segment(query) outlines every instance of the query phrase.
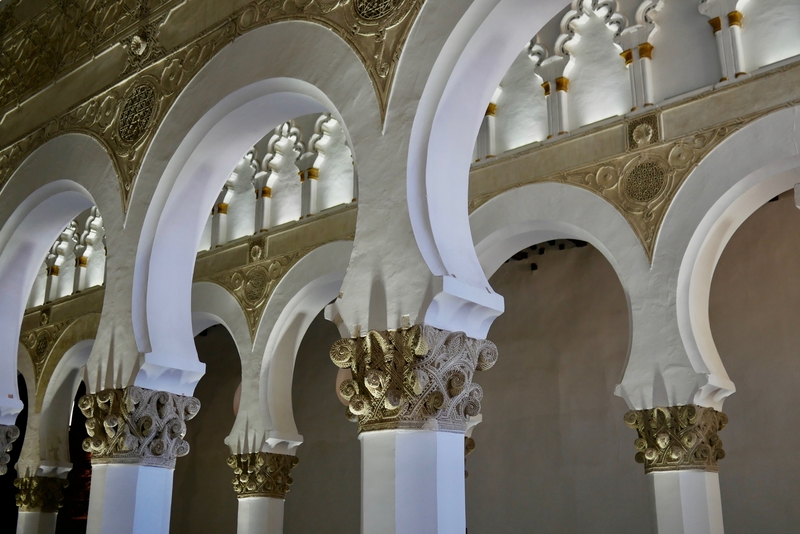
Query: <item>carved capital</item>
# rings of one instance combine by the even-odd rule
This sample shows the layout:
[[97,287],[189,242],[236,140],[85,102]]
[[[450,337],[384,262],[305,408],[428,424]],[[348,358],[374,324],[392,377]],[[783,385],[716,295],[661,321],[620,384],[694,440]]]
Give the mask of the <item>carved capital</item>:
[[13,446],[13,442],[19,437],[20,433],[19,429],[13,425],[0,425],[0,475],[7,474],[7,465],[10,460],[9,452],[10,452]]
[[46,477],[34,476],[15,479],[14,485],[18,490],[16,497],[16,504],[21,511],[26,512],[34,511],[39,512],[52,513],[57,512],[62,507],[63,491],[68,485],[68,480],[54,477]]
[[235,475],[232,480],[233,486],[238,498],[253,497],[268,497],[280,499],[284,499],[293,481],[290,475],[291,470],[300,462],[296,456],[262,452],[257,453],[233,455],[228,458],[227,463],[234,471]]
[[499,356],[495,346],[491,341],[471,339],[461,332],[448,332],[425,325],[417,325],[407,329],[381,332],[371,331],[363,338],[338,340],[331,349],[331,359],[338,367],[351,370],[352,378],[340,383],[340,394],[350,402],[346,413],[350,420],[358,422],[360,432],[389,429],[425,429],[464,432],[468,418],[479,414],[483,392],[479,385],[472,383],[475,370],[487,370],[493,366]]
[[718,472],[718,460],[724,458],[725,454],[718,433],[727,425],[728,419],[726,415],[713,409],[694,405],[662,407],[647,410],[629,411],[624,418],[626,424],[631,428],[637,430],[639,438],[634,442],[638,452],[635,457],[637,462],[644,464],[645,473],[684,470],[700,470],[712,472]]
[[189,453],[189,444],[183,439],[186,433],[185,422],[193,418],[200,409],[199,399],[132,386],[123,389],[109,389],[82,397],[79,402],[80,409],[87,418],[86,425],[89,436],[83,443],[84,451],[92,453],[92,464],[118,463],[135,464],[169,468],[174,468],[176,459]]

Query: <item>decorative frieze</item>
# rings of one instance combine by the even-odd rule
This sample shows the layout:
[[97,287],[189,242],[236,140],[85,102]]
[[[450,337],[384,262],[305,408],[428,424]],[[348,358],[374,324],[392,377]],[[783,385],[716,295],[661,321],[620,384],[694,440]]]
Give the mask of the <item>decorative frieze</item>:
[[491,369],[499,355],[494,344],[489,341],[468,338],[464,333],[443,331],[427,325],[416,325],[411,328],[381,332],[371,331],[363,338],[338,340],[333,346],[330,353],[332,360],[338,367],[351,370],[352,378],[342,382],[339,391],[349,402],[347,413],[349,420],[358,422],[360,432],[388,429],[426,429],[464,432],[469,417],[479,415],[483,393],[479,385],[473,383],[474,371]]
[[20,511],[25,512],[37,512],[52,513],[57,512],[62,507],[63,491],[69,484],[67,480],[54,477],[46,477],[35,476],[15,479],[14,485],[18,490],[16,497],[16,504]]
[[0,475],[3,475],[7,473],[7,465],[10,460],[10,455],[7,453],[11,451],[14,442],[19,437],[20,433],[19,429],[13,425],[0,425]]
[[233,486],[238,498],[255,497],[268,497],[280,499],[284,499],[293,481],[290,475],[291,470],[300,462],[297,456],[272,453],[259,452],[258,453],[231,455],[226,462],[234,471]]
[[631,428],[637,430],[639,437],[634,443],[638,451],[635,458],[638,463],[644,464],[646,473],[685,470],[700,470],[712,472],[718,472],[718,460],[724,458],[725,454],[718,433],[727,425],[728,419],[726,415],[713,409],[694,405],[662,407],[647,410],[629,411],[624,418],[626,424]]
[[86,426],[89,436],[83,443],[83,450],[92,453],[92,464],[122,463],[174,468],[176,459],[189,453],[189,444],[183,439],[186,433],[185,422],[193,418],[201,407],[198,399],[161,391],[156,391],[135,386],[130,386],[124,389],[110,389],[83,396],[78,404],[86,419]]

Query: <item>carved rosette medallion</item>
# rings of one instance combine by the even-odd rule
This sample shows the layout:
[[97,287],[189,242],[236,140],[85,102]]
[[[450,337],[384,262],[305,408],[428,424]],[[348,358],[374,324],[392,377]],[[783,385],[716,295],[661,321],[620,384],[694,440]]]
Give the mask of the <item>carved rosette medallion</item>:
[[69,485],[67,480],[54,477],[46,477],[35,476],[33,477],[15,478],[14,485],[18,490],[16,497],[16,504],[21,512],[29,512],[34,511],[38,512],[51,513],[57,512],[62,507],[63,491]]
[[425,429],[464,432],[468,418],[479,414],[483,392],[479,385],[472,383],[475,370],[487,370],[493,366],[499,356],[495,345],[489,341],[471,339],[461,332],[448,332],[425,325],[417,325],[407,329],[380,332],[371,330],[364,338],[338,340],[331,349],[331,359],[338,367],[351,370],[352,378],[340,383],[340,394],[350,402],[346,413],[350,420],[358,422],[360,432],[389,429]]
[[176,459],[189,453],[189,444],[183,439],[186,433],[185,422],[193,418],[200,409],[199,399],[132,386],[123,389],[109,389],[82,397],[79,402],[80,409],[87,418],[86,425],[89,437],[84,440],[83,450],[92,453],[92,464],[122,463],[174,468]]
[[643,410],[629,411],[624,418],[626,424],[631,428],[637,430],[639,436],[635,443],[637,449],[636,462],[644,464],[646,473],[683,470],[701,470],[711,472],[718,472],[718,460],[724,458],[725,454],[718,433],[727,425],[728,419],[726,415],[711,408],[689,405]]
[[7,473],[7,465],[10,460],[10,455],[7,453],[11,451],[14,442],[19,437],[20,433],[19,429],[13,425],[0,425],[0,475],[3,475]]
[[296,456],[262,452],[257,453],[233,455],[228,458],[227,463],[234,471],[233,486],[238,498],[255,497],[268,497],[280,499],[284,499],[293,481],[290,475],[291,470],[300,462]]
[[156,99],[156,91],[153,86],[147,83],[140,83],[132,88],[126,96],[120,114],[118,125],[118,135],[122,142],[128,144],[134,144],[142,138],[148,129],[155,111]]
[[72,321],[63,321],[48,325],[49,319],[43,312],[42,319],[44,326],[23,333],[20,337],[20,341],[27,349],[33,363],[35,378],[38,383],[42,376],[43,371],[54,346],[71,322]]

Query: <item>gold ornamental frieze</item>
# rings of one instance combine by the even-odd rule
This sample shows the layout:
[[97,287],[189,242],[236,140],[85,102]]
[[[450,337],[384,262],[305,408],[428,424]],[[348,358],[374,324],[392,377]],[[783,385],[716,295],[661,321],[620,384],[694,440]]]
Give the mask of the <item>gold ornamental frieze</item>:
[[[213,282],[225,288],[237,300],[245,315],[251,336],[251,340],[255,340],[255,334],[267,303],[278,284],[283,277],[309,250],[291,252],[281,256],[251,263],[247,265],[212,275],[207,281]],[[261,253],[261,246],[256,244],[250,247],[250,259],[260,259]]]
[[233,487],[238,498],[259,497],[266,497],[280,499],[285,499],[293,480],[290,475],[291,470],[300,462],[297,456],[263,452],[233,455],[228,457],[227,464],[234,470]]
[[305,21],[322,25],[332,30],[351,46],[363,63],[372,81],[381,112],[385,116],[389,93],[401,50],[424,0],[338,0],[327,2],[320,0],[264,0],[252,2],[169,52],[158,43],[158,32],[169,23],[168,12],[182,4],[184,0],[141,0],[133,12],[125,0],[98,3],[90,0],[65,0],[51,5],[38,16],[21,23],[14,21],[12,12],[6,9],[6,29],[0,38],[0,116],[9,105],[15,105],[112,45],[121,42],[127,50],[128,60],[119,82],[69,111],[48,121],[0,151],[0,188],[4,185],[12,173],[29,154],[50,139],[71,132],[92,136],[102,144],[111,157],[118,175],[122,205],[127,210],[131,192],[143,158],[156,130],[180,92],[194,76],[217,52],[243,34],[268,24],[284,21]]
[[732,132],[741,128],[746,121],[723,125],[666,142],[659,140],[657,113],[638,119],[636,123],[628,127],[628,150],[611,158],[601,160],[591,164],[517,182],[512,186],[470,198],[469,205],[470,212],[504,192],[533,183],[554,182],[573,185],[589,190],[610,202],[624,216],[635,232],[650,259],[654,251],[657,234],[669,206],[684,181],[702,160]]
[[416,325],[409,328],[382,332],[371,331],[363,338],[338,340],[330,350],[331,360],[339,367],[350,371],[352,376],[340,384],[339,393],[348,401],[347,418],[358,423],[359,432],[390,429],[425,429],[464,432],[469,418],[479,415],[483,393],[479,385],[473,382],[474,371],[489,370],[498,358],[497,348],[489,341],[469,338],[462,332],[449,332],[426,325]]
[[635,442],[637,452],[635,458],[637,462],[643,464],[646,473],[685,470],[718,471],[718,461],[725,456],[722,442],[717,434],[727,425],[728,419],[726,415],[711,408],[689,405],[662,407],[646,410],[635,410],[627,412],[624,419],[627,426],[638,431],[638,438]]

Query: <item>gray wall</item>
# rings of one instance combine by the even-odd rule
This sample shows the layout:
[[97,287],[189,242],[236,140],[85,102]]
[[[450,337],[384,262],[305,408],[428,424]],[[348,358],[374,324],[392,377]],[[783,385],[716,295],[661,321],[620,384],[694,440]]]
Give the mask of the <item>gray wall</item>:
[[[494,289],[506,297],[506,312],[494,324],[488,336],[499,346],[500,358],[495,368],[475,377],[484,390],[483,421],[474,432],[477,448],[467,461],[467,514],[470,534],[521,533],[638,533],[650,531],[649,505],[642,466],[634,462],[636,433],[624,426],[625,403],[612,393],[622,374],[628,345],[628,319],[624,294],[612,268],[597,250],[587,247],[558,251],[549,248],[545,255],[505,264],[491,280]],[[800,259],[800,214],[789,196],[760,208],[735,235],[722,256],[713,283],[710,307],[712,330],[723,361],[738,390],[724,405],[731,422],[721,435],[728,456],[722,461],[720,479],[727,534],[796,532],[800,523],[800,466],[793,452],[798,433],[794,413],[800,402],[800,359],[795,356],[800,339],[797,317],[800,306],[800,284],[794,282]],[[355,533],[359,531],[359,447],[355,426],[347,421],[334,393],[336,370],[328,358],[328,348],[337,338],[336,329],[319,315],[310,327],[297,356],[292,398],[299,432],[304,436],[286,505],[285,533]],[[197,338],[198,349],[209,370],[196,391],[204,406],[199,416],[188,424],[192,453],[177,463],[172,531],[178,533],[235,532],[236,504],[230,484],[231,472],[224,462],[228,452],[222,441],[234,421],[230,402],[240,374],[235,349],[224,328],[214,328],[206,338]],[[531,272],[530,261],[538,263],[539,271]]]
[[201,409],[195,418],[187,422],[187,440],[192,448],[187,456],[177,460],[174,477],[170,532],[174,534],[219,534],[236,532],[237,510],[237,500],[232,486],[233,470],[225,464],[230,451],[223,441],[230,431],[234,423],[233,400],[235,392],[241,380],[241,370],[236,345],[226,329],[220,325],[209,329],[206,336],[196,336],[195,342],[200,360],[206,364],[206,374],[200,381],[194,393],[201,403]]

